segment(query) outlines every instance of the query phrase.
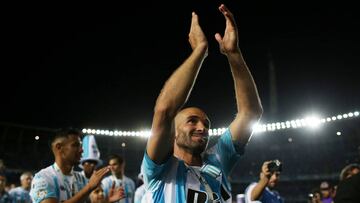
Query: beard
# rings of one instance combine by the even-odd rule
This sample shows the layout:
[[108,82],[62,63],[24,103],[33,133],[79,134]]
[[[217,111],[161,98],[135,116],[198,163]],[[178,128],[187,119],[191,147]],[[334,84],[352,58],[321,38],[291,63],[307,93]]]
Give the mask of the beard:
[[196,141],[192,140],[193,136],[192,134],[188,134],[183,132],[179,132],[179,133],[175,140],[177,146],[182,149],[191,153],[192,154],[200,155],[206,148],[208,143],[208,137],[199,139],[198,137],[199,141]]

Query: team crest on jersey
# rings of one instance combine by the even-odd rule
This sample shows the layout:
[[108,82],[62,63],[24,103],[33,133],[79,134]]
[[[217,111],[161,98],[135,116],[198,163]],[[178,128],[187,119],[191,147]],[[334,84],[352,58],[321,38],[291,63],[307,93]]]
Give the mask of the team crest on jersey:
[[45,190],[39,190],[37,193],[37,197],[40,199],[42,199],[46,197],[47,193],[47,191]]
[[33,183],[33,188],[40,190],[42,189],[46,189],[48,186],[48,184],[44,178],[36,178]]

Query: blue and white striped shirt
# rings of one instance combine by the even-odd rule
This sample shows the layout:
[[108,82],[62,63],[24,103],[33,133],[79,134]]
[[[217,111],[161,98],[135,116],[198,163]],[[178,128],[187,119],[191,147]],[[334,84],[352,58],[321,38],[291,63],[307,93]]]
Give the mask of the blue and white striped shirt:
[[[177,203],[192,202],[203,203],[208,202],[212,191],[214,202],[232,203],[231,192],[231,187],[227,179],[228,175],[239,159],[241,151],[243,153],[243,147],[236,145],[232,142],[230,130],[228,129],[219,139],[216,145],[207,150],[202,154],[203,162],[203,167],[198,167],[188,166],[181,160],[173,156],[172,156],[164,163],[160,165],[153,162],[145,152],[142,164],[142,172],[144,175],[144,182],[146,189],[146,193],[143,199],[143,202],[169,203]],[[201,182],[199,179],[206,179]]]
[[84,187],[88,183],[84,176],[79,173],[81,172],[72,171],[70,175],[63,175],[56,163],[54,164],[36,173],[32,181],[30,193],[31,198],[34,203],[39,203],[45,199],[52,198],[56,199],[60,202],[70,199],[72,197]]

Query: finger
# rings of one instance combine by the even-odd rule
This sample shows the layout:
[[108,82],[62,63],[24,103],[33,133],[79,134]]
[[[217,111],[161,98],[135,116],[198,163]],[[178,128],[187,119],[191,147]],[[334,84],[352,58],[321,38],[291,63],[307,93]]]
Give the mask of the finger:
[[109,168],[107,167],[105,167],[101,169],[97,172],[97,176],[98,175],[102,177],[108,172],[109,172]]
[[222,12],[222,13],[224,16],[225,17],[227,26],[234,26],[235,28],[235,20],[233,15],[229,9],[223,4],[222,3],[219,7],[219,11]]
[[219,9],[225,16],[229,17],[233,16],[232,12],[223,4],[222,3],[219,7]]
[[199,23],[198,19],[198,15],[194,12],[192,12],[192,17],[191,26],[198,25]]
[[216,41],[220,44],[222,42],[222,38],[220,34],[218,33],[216,33],[215,36]]

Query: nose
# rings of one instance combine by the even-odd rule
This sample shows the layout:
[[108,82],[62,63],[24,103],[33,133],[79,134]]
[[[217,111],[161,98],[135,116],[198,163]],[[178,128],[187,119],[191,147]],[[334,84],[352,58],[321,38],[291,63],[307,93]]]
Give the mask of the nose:
[[199,132],[205,132],[206,128],[205,124],[202,122],[198,122],[196,126],[196,131]]

